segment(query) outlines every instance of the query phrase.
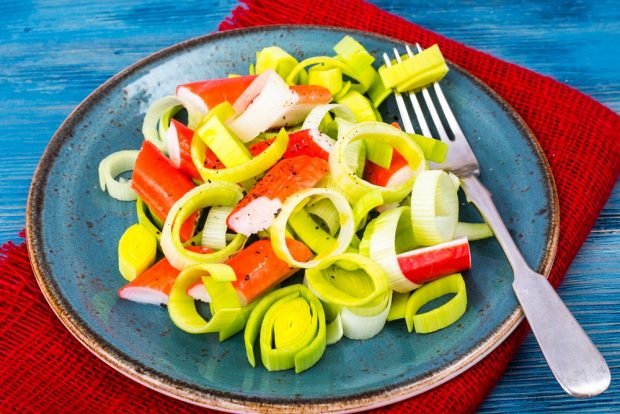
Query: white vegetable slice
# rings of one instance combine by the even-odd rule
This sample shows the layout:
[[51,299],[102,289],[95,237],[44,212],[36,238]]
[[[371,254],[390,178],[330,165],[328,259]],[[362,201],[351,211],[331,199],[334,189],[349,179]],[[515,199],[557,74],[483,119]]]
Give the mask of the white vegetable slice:
[[117,180],[116,177],[120,174],[124,172],[133,170],[139,151],[135,150],[123,150],[112,153],[101,161],[98,168],[99,182],[102,191],[107,191],[111,197],[121,201],[132,201],[137,199],[137,193],[130,187],[131,181],[122,179]]

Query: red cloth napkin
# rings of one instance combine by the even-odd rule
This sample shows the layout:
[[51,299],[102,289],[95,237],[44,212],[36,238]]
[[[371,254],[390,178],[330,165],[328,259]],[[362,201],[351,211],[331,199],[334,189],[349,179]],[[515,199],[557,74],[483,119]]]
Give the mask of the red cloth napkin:
[[[373,31],[411,42],[418,42],[426,46],[437,42],[448,59],[460,65],[487,83],[514,107],[535,133],[549,160],[558,189],[561,219],[560,241],[550,280],[557,286],[590,230],[617,179],[620,168],[620,117],[585,95],[551,79],[469,48],[381,10],[360,0],[315,0],[308,2],[293,0],[245,0],[221,26],[222,30],[268,24],[313,24],[339,26]],[[41,294],[32,275],[25,246],[9,243],[0,248],[0,388],[0,411],[5,412],[143,412],[196,412],[200,409],[150,390],[126,378],[101,362],[75,340],[54,315]],[[502,374],[527,332],[527,324],[522,324],[508,339],[486,358],[465,373],[449,382],[417,397],[374,411],[421,412],[472,412],[481,403]]]

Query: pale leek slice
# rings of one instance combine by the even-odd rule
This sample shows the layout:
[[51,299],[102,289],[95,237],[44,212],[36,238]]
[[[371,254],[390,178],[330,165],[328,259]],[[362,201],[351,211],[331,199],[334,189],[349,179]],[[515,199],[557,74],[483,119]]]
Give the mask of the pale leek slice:
[[334,236],[340,228],[340,223],[338,211],[329,199],[319,199],[308,204],[305,209],[313,218],[316,222],[318,220],[331,236]]
[[350,308],[344,307],[340,314],[343,332],[344,336],[350,339],[358,340],[369,339],[377,335],[382,330],[385,325],[391,305],[392,295],[389,289],[383,297],[379,297],[380,301],[380,307],[378,312],[374,308],[372,313],[362,315],[363,309]]
[[225,248],[227,241],[226,235],[228,227],[226,222],[227,218],[233,210],[235,206],[213,206],[209,211],[202,231],[201,244],[203,246],[218,250]]
[[413,185],[411,196],[411,219],[416,240],[419,245],[429,246],[452,240],[454,237],[458,220],[459,208],[457,191],[448,173],[441,170],[430,170],[419,173]]
[[[412,293],[407,302],[405,319],[409,333],[415,328],[416,333],[430,333],[444,328],[456,322],[465,312],[467,305],[467,299],[466,288],[464,280],[460,273],[455,273],[430,282],[424,285]],[[455,294],[450,300],[442,305],[424,313],[417,313],[420,308],[429,302],[440,297],[449,294]]]
[[341,319],[340,314],[337,314],[335,318],[331,322],[327,323],[326,330],[326,345],[332,345],[338,342],[342,339],[344,333]]
[[131,180],[117,180],[116,177],[120,174],[124,172],[133,170],[138,154],[138,150],[122,150],[113,153],[104,158],[100,163],[98,168],[99,182],[101,190],[108,192],[110,196],[120,201],[132,201],[137,199],[137,194],[130,186]]
[[[416,174],[427,168],[423,152],[418,145],[409,138],[408,134],[384,123],[378,122],[363,122],[348,130],[337,142],[329,156],[330,172],[332,183],[338,187],[352,203],[356,202],[369,191],[380,191],[385,203],[401,202],[409,193]],[[411,169],[416,173],[409,180],[395,187],[384,187],[371,184],[355,174],[346,162],[346,151],[349,144],[361,140],[373,140],[385,143],[395,148],[407,161]]]
[[[411,225],[410,212],[408,207],[404,206],[382,212],[378,217],[371,222],[372,226],[367,226],[362,242],[365,250],[367,245],[368,256],[380,265],[384,270],[388,278],[391,289],[398,292],[408,292],[420,286],[408,280],[402,272],[398,263],[397,254],[397,234],[402,232],[407,239],[408,243],[413,244],[414,240],[412,236],[407,236],[407,232],[411,233]],[[360,251],[362,251],[362,245],[360,245]],[[409,248],[415,247],[410,244]]]
[[225,247],[215,252],[204,254],[186,250],[180,239],[180,229],[185,220],[195,211],[211,206],[234,206],[243,196],[240,186],[222,181],[208,182],[194,188],[181,197],[171,208],[163,226],[160,245],[164,254],[173,267],[181,270],[196,264],[222,262],[243,247],[246,237],[238,233]]
[[454,239],[458,238],[465,237],[470,241],[480,240],[491,237],[494,235],[493,231],[487,223],[458,222],[456,226]]
[[176,112],[180,106],[186,109],[188,114],[188,127],[194,130],[205,114],[189,101],[176,96],[164,96],[151,104],[146,113],[143,122],[142,129],[142,133],[145,139],[151,141],[162,153],[167,153],[167,147],[165,139],[165,135],[160,135],[159,123],[163,116],[173,108]]
[[[353,212],[347,200],[339,193],[333,190],[325,188],[310,188],[296,193],[292,195],[285,200],[279,213],[274,220],[270,230],[271,241],[275,252],[277,256],[286,262],[292,267],[303,268],[310,268],[317,265],[323,258],[339,254],[345,251],[351,242],[355,231],[354,226]],[[302,206],[306,204],[311,197],[317,197],[329,199],[333,204],[339,213],[339,218],[340,230],[336,241],[337,243],[333,249],[323,251],[315,258],[306,262],[299,262],[293,258],[286,244],[286,227],[290,217]]]

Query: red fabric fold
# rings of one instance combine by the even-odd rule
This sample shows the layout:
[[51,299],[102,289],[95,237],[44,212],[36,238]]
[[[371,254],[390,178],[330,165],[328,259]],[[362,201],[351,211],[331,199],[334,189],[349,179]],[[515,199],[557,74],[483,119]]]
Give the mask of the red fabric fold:
[[[220,30],[269,24],[310,24],[340,26],[371,31],[424,45],[438,43],[446,56],[484,81],[512,105],[534,132],[550,162],[558,190],[561,220],[560,239],[556,258],[550,277],[555,287],[559,284],[603,206],[620,172],[620,117],[587,96],[556,81],[462,45],[359,0],[314,0],[310,2],[267,0],[247,0],[220,26]],[[149,412],[200,412],[199,408],[152,391],[126,378],[96,358],[65,329],[46,303],[32,275],[25,245],[9,243],[0,248],[0,387],[0,412],[85,412],[89,411],[122,413]],[[465,373],[447,383],[417,397],[374,411],[379,412],[447,412],[472,412],[483,401],[502,374],[527,332],[527,324],[522,324],[509,338],[487,357]]]

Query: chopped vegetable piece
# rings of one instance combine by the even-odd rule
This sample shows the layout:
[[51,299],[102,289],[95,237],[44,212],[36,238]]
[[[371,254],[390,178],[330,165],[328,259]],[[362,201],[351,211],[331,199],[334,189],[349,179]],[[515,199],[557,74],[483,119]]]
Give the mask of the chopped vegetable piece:
[[402,92],[420,89],[434,82],[441,80],[448,73],[448,67],[437,45],[434,45],[411,57],[403,59],[402,62],[379,68],[379,73],[386,88],[395,88],[398,92]]
[[292,194],[300,190],[312,187],[323,178],[329,168],[326,161],[320,158],[304,156],[280,160],[250,191],[236,207],[229,217],[228,222],[229,227],[238,233],[249,235],[270,227],[277,212],[281,209],[283,201]]
[[321,261],[315,266],[306,270],[305,281],[308,286],[322,301],[339,306],[352,307],[361,307],[368,304],[379,297],[383,297],[389,289],[389,282],[383,269],[375,261],[357,254],[346,253],[332,256]]
[[458,221],[459,208],[457,191],[451,178],[444,170],[428,170],[421,172],[416,178],[411,193],[411,218],[416,239],[419,245],[428,246],[448,241],[453,239]]
[[423,152],[417,144],[411,140],[407,134],[387,124],[379,122],[363,122],[350,129],[337,142],[329,157],[330,171],[334,183],[346,196],[353,204],[369,191],[376,190],[380,191],[385,203],[399,202],[403,200],[410,191],[413,177],[406,182],[394,188],[381,187],[368,182],[355,174],[347,163],[346,155],[347,147],[359,140],[372,140],[388,144],[397,150],[407,161],[411,169],[417,172],[422,171],[427,168]]
[[[464,280],[460,273],[455,273],[430,282],[420,288],[412,293],[407,302],[405,319],[409,333],[415,328],[416,333],[430,333],[449,326],[455,322],[464,314],[467,304],[467,299],[466,288]],[[447,294],[455,294],[449,301],[438,307],[423,313],[417,313],[420,308],[431,301]]]
[[212,206],[233,206],[242,198],[241,188],[237,185],[221,181],[210,183],[205,183],[190,190],[177,201],[171,208],[163,227],[160,242],[161,250],[173,266],[179,269],[184,269],[197,264],[206,263],[214,263],[223,261],[242,248],[246,240],[245,236],[238,234],[223,248],[214,252],[205,254],[189,251],[180,240],[181,223],[197,211]]
[[282,370],[295,368],[295,372],[299,373],[311,367],[319,361],[326,349],[326,324],[324,311],[318,299],[303,285],[297,284],[282,288],[272,292],[261,299],[254,308],[247,322],[244,337],[247,357],[251,365],[255,367],[254,343],[258,337],[262,363],[269,371]]
[[[349,247],[355,233],[353,213],[351,208],[346,199],[339,193],[333,190],[325,188],[310,188],[305,190],[299,191],[287,198],[282,206],[281,210],[274,221],[270,229],[270,235],[276,255],[291,265],[296,267],[308,269],[314,267],[324,258],[329,256],[341,254]],[[287,224],[291,216],[302,206],[308,203],[313,197],[321,199],[324,198],[330,200],[338,211],[340,229],[334,249],[323,251],[316,257],[312,260],[303,262],[296,260],[291,254],[286,244],[287,232]]]
[[[154,214],[162,221],[166,218],[173,204],[186,193],[195,187],[191,180],[186,176],[164,155],[149,141],[144,141],[136,161],[132,176],[131,186]],[[192,214],[183,224],[181,231],[181,240],[189,240],[193,236],[197,218],[197,214]]]
[[119,270],[122,276],[129,281],[133,280],[152,265],[155,260],[157,248],[157,241],[154,235],[146,228],[140,224],[135,224],[126,229],[121,237],[118,244],[118,252]]
[[132,150],[124,150],[110,154],[100,162],[98,169],[100,187],[102,191],[107,191],[111,197],[121,201],[132,201],[137,199],[137,194],[130,186],[130,181],[116,180],[117,176],[124,172],[133,170],[138,153],[138,151]]

